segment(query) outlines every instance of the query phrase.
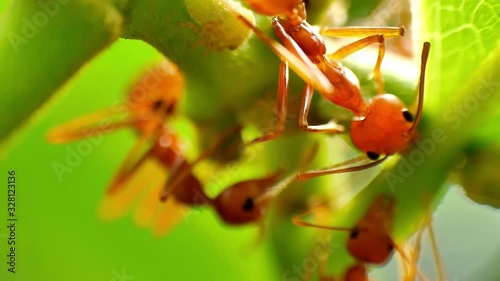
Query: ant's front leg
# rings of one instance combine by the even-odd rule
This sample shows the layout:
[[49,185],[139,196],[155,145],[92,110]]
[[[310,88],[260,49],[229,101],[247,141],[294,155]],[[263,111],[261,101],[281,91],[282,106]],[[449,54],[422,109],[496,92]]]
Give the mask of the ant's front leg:
[[303,131],[316,132],[325,132],[329,133],[336,134],[344,132],[343,126],[339,125],[332,121],[326,124],[320,125],[309,125],[307,120],[314,92],[313,86],[310,84],[306,84],[303,90],[301,103],[299,115],[299,126]]
[[272,140],[280,136],[283,132],[285,128],[286,122],[288,101],[289,85],[289,72],[288,65],[287,61],[282,61],[280,65],[279,78],[278,90],[277,101],[277,117],[278,119],[273,130],[273,131],[251,141],[249,144],[268,141]]

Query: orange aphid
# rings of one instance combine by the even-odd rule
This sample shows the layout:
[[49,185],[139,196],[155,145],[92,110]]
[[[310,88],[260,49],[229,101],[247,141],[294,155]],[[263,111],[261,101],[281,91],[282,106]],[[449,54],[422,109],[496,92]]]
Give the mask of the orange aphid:
[[[282,60],[279,77],[278,98],[278,121],[274,131],[252,141],[257,142],[272,140],[282,134],[286,120],[286,108],[288,96],[288,65],[307,83],[303,92],[298,124],[302,130],[318,132],[338,133],[343,132],[343,128],[332,122],[321,125],[309,126],[307,118],[310,108],[314,89],[318,90],[322,96],[334,103],[350,110],[355,117],[351,127],[351,135],[354,145],[372,160],[377,160],[382,155],[389,155],[404,151],[410,147],[414,140],[416,127],[420,119],[422,109],[425,66],[430,46],[428,42],[424,43],[417,112],[415,116],[407,110],[404,104],[394,95],[385,93],[380,69],[385,53],[385,39],[404,35],[404,27],[366,27],[322,28],[319,33],[306,21],[304,4],[300,1],[246,1],[257,12],[268,15],[274,15],[272,22],[276,34],[283,46],[270,39],[242,16],[233,11],[239,19],[255,32]],[[361,95],[359,81],[352,71],[341,65],[338,61],[373,43],[380,45],[374,72],[378,96],[366,102]],[[329,54],[321,34],[340,37],[364,37]],[[322,170],[303,173],[299,174],[299,180],[338,172],[338,170],[328,168]],[[361,167],[367,168],[373,166],[369,163]]]

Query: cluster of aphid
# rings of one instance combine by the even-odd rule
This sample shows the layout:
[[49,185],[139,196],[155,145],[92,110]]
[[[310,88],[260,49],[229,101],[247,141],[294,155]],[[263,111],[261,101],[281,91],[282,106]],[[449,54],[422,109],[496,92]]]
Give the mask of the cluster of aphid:
[[[368,162],[359,166],[344,168],[330,168],[303,172],[287,177],[279,184],[283,173],[278,171],[264,177],[234,183],[212,199],[205,193],[202,182],[192,170],[195,165],[212,154],[224,139],[231,135],[240,133],[240,128],[230,128],[194,161],[188,161],[177,134],[168,126],[168,119],[173,116],[184,89],[184,80],[181,72],[170,62],[166,61],[152,73],[158,83],[154,88],[148,90],[148,95],[139,97],[131,93],[125,105],[128,113],[126,117],[115,121],[103,130],[107,132],[129,126],[139,133],[139,139],[129,154],[108,188],[102,207],[103,216],[111,219],[123,214],[144,189],[146,194],[136,213],[138,223],[144,225],[152,224],[159,235],[165,233],[178,222],[185,212],[186,207],[204,205],[212,207],[223,221],[229,224],[259,223],[272,199],[290,182],[296,178],[303,180],[327,174],[355,171],[368,168],[378,164],[392,154],[402,152],[410,147],[416,136],[416,127],[421,117],[425,68],[430,46],[427,41],[423,46],[417,110],[413,115],[396,96],[385,93],[380,68],[384,56],[386,39],[404,35],[404,27],[382,27],[320,28],[319,33],[307,23],[304,0],[244,0],[255,12],[272,17],[272,24],[281,44],[269,38],[242,15],[228,6],[232,13],[270,47],[281,59],[278,92],[278,121],[272,132],[256,139],[250,143],[264,142],[277,138],[283,132],[285,125],[288,94],[288,70],[289,66],[305,81],[298,120],[300,128],[305,131],[316,132],[341,133],[345,130],[338,124],[308,125],[308,115],[314,90],[330,101],[351,111],[355,117],[351,124],[350,134],[354,145],[366,155],[358,160]],[[386,263],[395,248],[409,264],[416,264],[390,237],[393,215],[394,199],[382,196],[376,199],[365,214],[353,228],[327,227],[302,221],[302,216],[294,218],[295,225],[349,231],[348,250],[357,262],[344,273],[342,280],[368,280],[366,265]],[[378,57],[374,70],[378,95],[366,102],[361,95],[359,81],[352,71],[341,65],[338,61],[375,42],[379,47]],[[73,121],[53,129],[49,135],[50,141],[57,143],[66,142],[104,132],[97,124],[103,117],[113,115],[114,111],[106,110]],[[154,169],[150,162],[160,163],[161,169],[170,171],[162,184],[142,182],[138,185],[135,179]],[[353,37],[361,35],[365,37],[328,54],[322,35],[341,37]],[[408,270],[404,280],[412,280],[420,273],[416,270]],[[304,166],[313,158],[314,150],[306,158]],[[324,275],[323,280],[332,280]]]

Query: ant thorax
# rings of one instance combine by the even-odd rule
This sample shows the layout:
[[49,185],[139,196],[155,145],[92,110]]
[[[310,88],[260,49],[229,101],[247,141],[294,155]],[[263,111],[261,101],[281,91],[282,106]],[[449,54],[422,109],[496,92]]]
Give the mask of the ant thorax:
[[407,150],[413,141],[414,135],[413,117],[406,108],[402,101],[392,94],[382,94],[370,99],[368,111],[365,116],[361,116],[351,123],[351,138],[355,146],[361,151],[378,155],[389,155],[401,152]]
[[317,32],[307,21],[303,21],[297,24],[295,24],[288,19],[276,18],[272,20],[278,21],[283,27],[287,33],[307,56],[313,63],[317,63],[322,60],[326,53],[326,46],[323,37],[317,33]]

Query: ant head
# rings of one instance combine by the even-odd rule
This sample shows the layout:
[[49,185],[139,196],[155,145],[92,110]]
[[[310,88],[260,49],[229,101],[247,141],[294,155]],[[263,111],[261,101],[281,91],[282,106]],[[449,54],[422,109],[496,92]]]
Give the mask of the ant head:
[[382,154],[389,155],[404,151],[410,146],[415,136],[415,126],[417,121],[412,113],[408,110],[400,99],[391,94],[383,94],[375,97],[370,100],[369,109],[365,116],[353,121],[351,125],[351,139],[356,147],[367,154],[370,159],[375,160]]
[[183,93],[184,87],[184,77],[175,64],[166,61],[155,68],[144,73],[136,83],[132,87],[129,94],[127,104],[133,118],[140,121],[138,126],[141,130],[141,123],[145,123],[153,117],[157,116],[162,122],[164,118],[173,114],[179,99]]
[[243,181],[235,184],[227,188],[216,197],[213,202],[215,209],[223,221],[230,224],[241,224],[260,221],[266,210],[269,204],[269,200],[265,200],[263,197],[268,190],[270,190],[279,179],[282,172],[278,172],[265,178]]
[[376,264],[384,264],[391,256],[393,252],[393,246],[391,238],[387,234],[374,232],[369,229],[356,228],[351,231],[347,246],[348,250],[352,256],[361,261]]
[[348,250],[357,260],[368,263],[381,264],[385,263],[393,253],[394,243],[389,235],[392,228],[392,223],[394,212],[395,202],[391,197],[379,196],[373,203],[365,215],[351,231],[347,245]]
[[414,115],[408,111],[404,105],[396,96],[389,94],[379,95],[371,99],[368,111],[366,115],[352,122],[351,129],[351,138],[356,147],[367,154],[370,159],[374,160],[378,158],[380,154],[388,155],[404,151],[409,148],[415,137],[416,133],[415,131],[421,117],[423,105],[426,66],[430,48],[430,42],[424,42],[421,57],[421,64],[419,85],[417,111]]

